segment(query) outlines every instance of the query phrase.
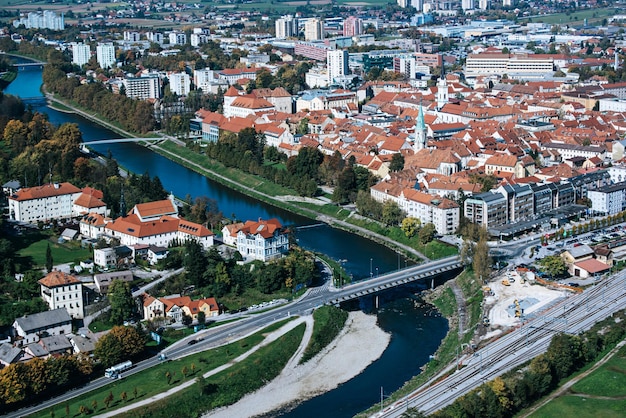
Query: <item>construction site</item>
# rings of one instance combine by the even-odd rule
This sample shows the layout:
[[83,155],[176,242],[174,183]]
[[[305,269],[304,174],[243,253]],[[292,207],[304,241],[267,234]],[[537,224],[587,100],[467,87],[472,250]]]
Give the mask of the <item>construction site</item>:
[[483,308],[484,316],[482,322],[485,331],[481,333],[481,339],[486,339],[494,337],[506,331],[512,327],[517,327],[524,321],[540,315],[542,311],[566,298],[573,293],[581,290],[553,282],[549,282],[539,278],[532,272],[525,269],[518,269],[504,272],[489,283],[483,286],[484,297]]

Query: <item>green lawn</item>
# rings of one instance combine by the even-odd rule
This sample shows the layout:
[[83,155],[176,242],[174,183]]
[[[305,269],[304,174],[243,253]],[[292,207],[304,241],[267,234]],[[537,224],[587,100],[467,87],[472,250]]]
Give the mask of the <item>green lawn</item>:
[[[622,347],[611,359],[587,376],[572,386],[569,393],[552,400],[530,416],[534,418],[556,418],[574,416],[579,418],[592,417],[610,418],[615,417],[623,417],[626,410],[626,347]],[[602,397],[602,399],[595,398]]]
[[57,237],[48,232],[27,230],[21,235],[10,239],[16,250],[19,264],[23,267],[28,268],[45,266],[47,246],[50,245],[54,265],[55,264],[78,262],[92,257],[88,248],[82,248],[79,242],[66,242],[60,245],[57,241]]

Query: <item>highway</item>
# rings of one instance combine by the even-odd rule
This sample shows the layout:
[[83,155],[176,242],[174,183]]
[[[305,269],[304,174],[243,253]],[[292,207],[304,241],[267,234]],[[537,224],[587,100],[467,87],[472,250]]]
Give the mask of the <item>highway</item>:
[[442,380],[438,376],[413,393],[386,407],[371,417],[398,417],[409,408],[417,408],[428,415],[450,404],[459,397],[466,394],[480,385],[530,360],[537,355],[546,351],[553,335],[560,332],[576,334],[589,329],[596,323],[623,309],[626,302],[626,271],[623,271],[600,282],[591,288],[580,294],[575,294],[550,308],[535,319],[524,323],[520,328],[516,329],[477,351],[463,364],[461,369]]
[[[297,300],[264,312],[243,315],[240,320],[201,331],[164,349],[162,352],[171,360],[219,346],[253,333],[277,321],[296,315],[300,316],[311,314],[315,308],[331,303],[339,297],[343,297],[384,287],[416,275],[424,274],[457,265],[459,261],[458,255],[414,266],[336,289],[331,289],[327,280],[324,286],[309,289],[305,295]],[[82,386],[57,397],[6,415],[8,417],[21,417],[40,411],[111,383],[111,379],[101,377]],[[121,374],[123,377],[140,372],[156,365],[160,362],[156,356],[138,363],[131,369]],[[192,345],[187,344],[192,338],[198,341]]]

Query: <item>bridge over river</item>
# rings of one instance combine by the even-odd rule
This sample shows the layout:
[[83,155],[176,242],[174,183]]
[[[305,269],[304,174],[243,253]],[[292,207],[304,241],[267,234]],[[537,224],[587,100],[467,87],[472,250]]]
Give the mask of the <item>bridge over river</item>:
[[463,265],[459,256],[452,256],[445,258],[425,263],[382,275],[363,281],[352,284],[339,289],[331,297],[327,299],[326,304],[338,305],[343,302],[363,296],[375,293],[413,282],[430,280],[430,286],[434,288],[434,282],[435,278],[445,273],[462,269]]

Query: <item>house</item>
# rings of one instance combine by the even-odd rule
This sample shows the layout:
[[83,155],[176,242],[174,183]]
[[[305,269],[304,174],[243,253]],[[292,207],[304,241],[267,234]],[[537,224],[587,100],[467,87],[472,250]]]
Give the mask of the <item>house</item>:
[[165,316],[165,310],[166,306],[160,299],[144,294],[143,301],[143,318],[147,320],[151,320],[156,318]]
[[72,345],[69,340],[67,335],[52,335],[50,336],[44,337],[39,340],[39,344],[51,355],[59,355],[70,354],[74,351]]
[[21,348],[12,345],[7,343],[2,343],[0,346],[0,365],[7,366],[11,364],[19,362],[20,358],[21,358],[23,353]]
[[97,340],[93,334],[91,332],[84,334],[80,334],[71,336],[69,340],[75,354],[84,353],[88,354],[91,353],[95,350],[95,345]]
[[593,258],[594,253],[593,249],[587,245],[579,245],[581,246],[571,248],[565,251],[561,254],[561,258],[569,265],[585,260]]
[[128,270],[123,271],[111,272],[96,274],[94,276],[94,282],[98,293],[103,294],[107,294],[110,286],[115,280],[119,280],[125,282],[132,282],[133,278],[132,272]]
[[584,278],[597,277],[602,274],[607,272],[610,270],[610,266],[596,259],[591,258],[581,261],[577,262],[572,265],[571,272],[572,275],[577,277]]
[[219,308],[217,303],[214,298],[206,298],[203,299],[192,301],[188,304],[182,307],[186,315],[190,316],[193,320],[197,320],[198,313],[203,312],[205,313],[205,318],[208,318],[219,315]]
[[222,239],[224,244],[231,246],[236,247],[237,239],[237,232],[244,226],[244,222],[234,223],[235,224],[225,225],[222,229]]
[[49,273],[38,281],[41,288],[41,295],[52,311],[59,308],[65,309],[72,318],[83,318],[84,312],[84,308],[82,282],[75,277],[64,272],[55,270]]
[[127,246],[123,245],[112,248],[108,247],[104,248],[94,248],[94,264],[105,269],[110,268],[117,268],[121,266],[126,266],[134,261],[133,254],[133,250]]
[[167,258],[169,253],[167,248],[158,246],[150,246],[148,249],[147,258],[150,264],[153,265],[157,264],[161,260]]
[[15,320],[12,326],[15,339],[20,346],[39,341],[41,337],[52,335],[66,335],[72,332],[72,319],[65,309],[60,308],[52,310],[24,316]]
[[237,238],[236,243],[237,250],[245,259],[249,259],[265,261],[280,257],[288,252],[289,248],[288,236],[289,231],[284,228],[277,219],[263,220],[259,219],[258,221],[246,221],[241,227],[236,229]]
[[197,316],[199,312],[205,312],[205,319],[219,315],[219,307],[215,298],[207,298],[196,300],[192,300],[187,296],[160,298],[155,298],[146,294],[144,296],[143,309],[144,319],[151,320],[160,317],[168,317],[177,323],[182,320],[183,315],[190,316],[193,320],[197,320]]

